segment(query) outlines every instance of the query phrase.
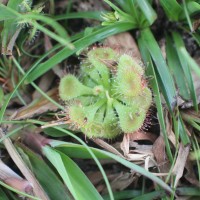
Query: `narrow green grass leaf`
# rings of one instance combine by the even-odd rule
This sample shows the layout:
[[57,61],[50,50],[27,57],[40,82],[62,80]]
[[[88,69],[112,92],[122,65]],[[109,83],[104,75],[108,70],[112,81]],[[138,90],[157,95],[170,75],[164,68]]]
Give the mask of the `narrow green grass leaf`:
[[170,111],[172,112],[174,108],[174,106],[176,99],[176,93],[174,83],[168,68],[165,61],[163,57],[160,49],[154,37],[149,28],[148,28],[141,30],[141,36],[143,43],[143,45],[145,45],[149,52],[156,66],[156,69],[159,75],[160,85],[160,87],[165,98],[165,99]]
[[[70,157],[75,158],[88,159],[92,159],[92,157],[91,155],[86,148],[82,145],[67,142],[59,141],[55,140],[57,141],[51,141],[51,146],[54,147],[59,150],[62,149],[62,153],[63,152]],[[102,151],[96,148],[91,148],[90,146],[90,148],[95,155],[98,159],[110,159],[109,157],[102,153]]]
[[[121,200],[133,198],[138,196],[142,194],[142,191],[138,190],[122,190],[124,191],[114,192],[114,196],[115,200]],[[104,197],[103,195],[104,200],[109,200],[111,199],[107,196],[109,195],[105,195]]]
[[94,199],[97,200],[103,200],[103,199],[97,191],[89,180],[76,164],[76,163],[69,158],[69,157],[62,153],[54,150],[49,147],[43,147],[43,152],[45,155],[54,166],[55,167],[65,183],[75,199],[78,200]]
[[[186,49],[185,48],[184,43],[181,37],[177,32],[173,32],[172,34],[176,49],[182,69],[183,69],[185,76],[186,77],[190,92],[191,98],[193,101],[194,106],[196,110],[198,110],[197,99],[196,92],[194,87],[194,83],[192,77],[191,71],[188,66],[192,64],[190,63],[192,59],[188,59],[188,56],[185,57],[181,52],[183,52],[185,54]],[[181,50],[184,49],[185,49],[185,50]],[[198,70],[199,71],[200,73],[200,70]]]
[[0,21],[12,19],[15,19],[16,17],[16,15],[9,11],[4,9],[5,8],[0,7]]
[[127,3],[124,3],[124,0],[115,0],[115,3],[121,7],[122,9],[122,10],[131,15],[133,15],[132,10],[133,12],[133,7],[136,7],[135,0],[129,0],[125,2]]
[[187,2],[187,8],[190,15],[194,14],[199,13],[200,9],[200,2],[198,3],[194,1],[191,1]]
[[185,56],[185,58],[188,62],[189,66],[196,74],[197,75],[200,77],[200,67],[199,66],[195,61],[190,55],[185,48],[181,47],[183,48],[180,48],[180,53],[181,53],[184,58]]
[[0,186],[0,200],[9,200],[9,198],[4,192],[1,188]]
[[167,197],[167,195],[165,191],[163,190],[160,190],[152,192],[145,194],[144,194],[133,199],[130,200],[151,200],[158,199],[162,199],[162,197]]
[[73,54],[81,50],[94,43],[95,42],[100,41],[111,35],[112,35],[125,31],[129,30],[134,28],[134,25],[130,23],[117,23],[112,25],[100,28],[100,29],[95,31],[88,35],[74,42],[73,44],[75,48],[73,49],[65,48],[61,50],[60,51],[45,62],[41,64],[34,70],[30,74],[27,78],[27,80],[29,83],[33,81],[55,66],[59,63]]
[[[65,29],[58,23],[55,20],[48,17],[44,16],[40,14],[37,14],[31,13],[29,14],[21,15],[20,18],[23,18],[21,19],[26,20],[36,27],[38,29],[45,33],[62,44],[62,45],[66,45],[69,47],[67,48],[72,48],[72,46],[69,42],[69,37]],[[46,28],[44,28],[44,25],[41,25],[34,20],[36,20],[41,21],[50,26],[56,31],[57,35],[50,31]],[[57,36],[58,35],[60,36]]]
[[87,11],[83,12],[79,12],[69,13],[61,15],[52,16],[53,19],[58,20],[76,19],[80,18],[83,19],[92,19],[101,21],[103,20],[101,16],[102,12],[96,11]]
[[190,145],[190,140],[188,135],[185,129],[185,126],[181,117],[180,115],[179,118],[178,122],[179,128],[179,132],[181,140],[184,146],[188,145],[189,143]]
[[150,78],[150,83],[153,90],[155,102],[158,114],[158,118],[159,122],[163,135],[165,142],[167,154],[171,163],[173,163],[173,158],[170,147],[168,139],[168,135],[166,129],[164,117],[162,105],[159,88],[157,78],[157,76],[155,72],[153,64],[151,59],[150,54],[144,44],[142,38],[139,38],[138,42],[139,44],[140,51],[142,55],[142,57],[146,65],[147,66],[148,66],[147,70],[147,74]]
[[137,2],[139,6],[146,18],[150,25],[152,25],[155,20],[156,20],[157,16],[157,15],[154,10],[151,6],[149,2],[150,1],[144,0],[137,0]]
[[[151,173],[147,171],[143,168],[128,161],[116,155],[109,152],[104,151],[102,150],[98,150],[100,151],[105,155],[115,160],[125,166],[143,175],[147,177],[162,187],[162,188],[171,193],[173,193],[173,192],[169,186],[160,179],[159,178],[155,176]],[[58,129],[75,138],[83,144],[84,144],[84,147],[87,147],[87,151],[88,149],[90,153],[93,151],[82,142],[84,141],[80,141],[80,139],[73,135],[68,131],[67,130],[56,127],[54,128],[57,129]],[[60,147],[58,146],[60,145],[56,146],[54,143],[55,147]],[[59,149],[60,151],[62,150],[60,149]]]
[[166,38],[166,50],[167,62],[171,72],[172,73],[177,85],[177,86],[180,96],[186,100],[189,100],[190,98],[190,94],[189,94],[187,82],[180,62],[176,51],[173,44],[172,40],[168,35]]
[[183,0],[183,7],[186,18],[191,32],[195,31],[193,29],[193,28],[191,20],[189,15],[187,6],[185,0]]
[[[28,156],[30,163],[31,161],[31,166],[35,175],[46,192],[50,198],[50,199],[69,200],[71,199],[69,193],[70,192],[67,192],[65,187],[61,181],[55,174],[49,166],[45,163],[43,159],[36,154],[34,152],[22,145],[18,146],[23,149],[23,150]],[[48,180],[47,178],[48,176]]]
[[182,8],[178,3],[176,0],[160,0],[160,2],[165,12],[169,18],[169,19],[177,21],[181,15],[182,9]]
[[177,188],[177,190],[176,190],[178,195],[185,196],[191,196],[189,197],[196,196],[200,196],[200,192],[199,188],[191,187],[180,187],[182,188]]
[[103,168],[101,165],[101,164],[95,155],[92,151],[87,145],[87,144],[80,139],[80,138],[69,131],[66,130],[58,127],[53,127],[54,129],[59,130],[66,134],[67,135],[68,135],[74,138],[75,139],[86,148],[91,155],[93,159],[96,163],[105,181],[108,191],[110,198],[110,200],[114,200],[114,199],[111,187],[107,177]]
[[[38,14],[31,12],[24,14],[23,14],[16,12],[16,10],[2,4],[2,6],[0,3],[0,8],[6,10],[14,15],[16,15],[16,19],[11,21],[12,20],[5,21],[4,29],[5,28],[10,28],[11,30],[11,25],[15,28],[12,32],[14,33],[14,30],[16,30],[17,24],[21,20],[35,27],[35,28],[40,30],[62,44],[63,45],[67,46],[68,48],[72,49],[73,47],[69,41],[69,38],[67,33],[65,29],[58,23],[54,20],[48,17],[41,15],[43,14]],[[57,34],[56,34],[53,32],[48,30],[48,29],[36,22],[36,20],[44,22],[46,24],[47,24],[53,28]],[[17,18],[17,22],[16,20]]]
[[50,54],[56,50],[59,46],[56,46],[54,47],[42,56],[41,57],[41,58],[36,61],[33,65],[33,66],[30,67],[29,72],[28,70],[16,86],[12,92],[13,93],[11,93],[8,95],[7,96],[5,99],[3,106],[1,107],[0,114],[0,123],[1,125],[4,115],[4,114],[9,103],[12,98],[15,94],[17,90],[20,86],[25,80],[31,71],[45,58]]

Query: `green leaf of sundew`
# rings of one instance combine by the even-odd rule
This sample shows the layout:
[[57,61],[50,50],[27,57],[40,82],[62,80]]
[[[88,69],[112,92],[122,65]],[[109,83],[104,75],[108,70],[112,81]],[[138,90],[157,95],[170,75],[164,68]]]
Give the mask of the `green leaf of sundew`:
[[84,107],[83,108],[83,112],[84,112],[88,122],[90,122],[94,120],[95,120],[95,116],[98,109],[100,109],[101,106],[106,103],[106,99],[99,99],[97,102],[91,105]]
[[92,88],[87,87],[82,84],[74,75],[67,75],[61,79],[59,87],[59,94],[62,100],[69,100],[79,96],[93,94],[93,92]]
[[130,101],[129,105],[133,104],[136,105],[137,105],[137,107],[147,112],[152,103],[152,94],[151,90],[147,87],[145,87],[141,93],[132,100],[132,103]]
[[116,52],[112,49],[107,47],[104,47],[100,48],[96,48],[92,50],[89,51],[87,55],[88,55],[88,61],[96,68],[100,75],[102,80],[102,82],[105,87],[105,88],[109,89],[109,85],[110,72],[109,68],[110,66],[111,68],[113,60],[115,62],[117,57]]
[[96,85],[101,85],[102,83],[102,81],[98,71],[94,66],[90,65],[90,63],[83,63],[80,67],[80,76],[81,76],[80,78],[83,84],[85,84],[87,86],[92,87]]
[[121,130],[118,124],[118,119],[115,112],[114,111],[112,105],[107,104],[106,112],[103,124],[104,135],[104,139],[105,138],[111,139],[114,138],[121,133]]
[[106,109],[106,105],[103,105],[96,113],[93,121],[91,121],[87,123],[85,123],[85,127],[84,125],[81,130],[85,134],[89,137],[98,137],[100,138],[104,136],[103,123],[105,113]]
[[115,85],[113,89],[118,96],[124,96],[124,99],[128,99],[137,97],[142,91],[142,77],[144,74],[144,70],[131,56],[124,54],[119,58],[119,62],[117,68],[116,76],[115,80],[116,81],[112,84]]
[[144,122],[146,116],[146,112],[145,111],[141,109],[136,107],[136,106],[131,107],[124,105],[123,105],[117,101],[114,101],[113,105],[116,110],[116,111],[118,114],[119,121],[119,125],[123,132],[127,133],[131,133],[140,129],[142,126]]
[[75,129],[78,129],[83,126],[85,125],[86,121],[87,117],[86,119],[86,114],[84,113],[82,105],[78,104],[72,104],[74,105],[69,105],[68,108],[68,113],[70,120],[70,121],[72,125],[78,127]]
[[127,67],[129,70],[134,72],[140,75],[140,76],[144,75],[144,71],[143,67],[138,64],[132,57],[126,54],[122,55],[121,55],[118,62],[118,70],[123,70],[124,67]]
[[143,88],[141,93],[137,96],[136,96],[133,98],[125,98],[122,96],[117,96],[116,99],[122,102],[126,105],[131,107],[132,106],[137,106],[139,108],[145,110],[143,111],[148,111],[148,110],[152,103],[152,94],[151,90],[148,87],[144,87],[146,88]]
[[141,75],[140,75],[135,71],[137,70],[132,69],[128,66],[124,65],[124,67],[123,68],[119,68],[116,74],[116,80],[115,85],[116,83],[116,89],[115,87],[116,93],[118,93],[119,95],[123,95],[125,98],[134,97],[140,94],[142,90],[142,82]]
[[67,156],[61,152],[54,150],[47,146],[43,148],[43,153],[54,166],[57,170],[66,185],[75,199],[76,200],[84,200],[88,199],[103,200],[103,199],[97,191],[89,180],[85,175],[80,169],[74,161],[73,161]]

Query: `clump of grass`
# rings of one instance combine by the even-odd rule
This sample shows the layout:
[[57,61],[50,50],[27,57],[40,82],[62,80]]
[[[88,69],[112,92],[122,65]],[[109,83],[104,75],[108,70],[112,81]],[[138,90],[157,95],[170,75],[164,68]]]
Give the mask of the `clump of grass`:
[[67,114],[69,117],[69,121],[74,128],[80,130],[89,137],[113,138],[123,132],[126,133],[132,133],[140,129],[143,125],[148,110],[152,102],[152,94],[146,83],[144,76],[144,69],[130,56],[126,54],[120,55],[114,50],[108,47],[99,47],[88,51],[87,58],[82,64],[80,68],[81,78],[79,79],[73,75],[69,74],[62,78],[59,87],[59,93],[62,100],[66,101],[68,106],[67,110]]

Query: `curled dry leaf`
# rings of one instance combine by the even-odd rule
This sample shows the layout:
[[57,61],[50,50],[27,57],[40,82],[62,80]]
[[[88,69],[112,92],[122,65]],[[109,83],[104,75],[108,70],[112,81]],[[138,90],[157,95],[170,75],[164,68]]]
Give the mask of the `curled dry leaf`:
[[145,160],[149,155],[153,160],[152,145],[140,145],[132,140],[131,135],[133,134],[125,134],[123,138],[123,140],[120,146],[124,154],[124,155],[128,160],[141,163],[144,163]]

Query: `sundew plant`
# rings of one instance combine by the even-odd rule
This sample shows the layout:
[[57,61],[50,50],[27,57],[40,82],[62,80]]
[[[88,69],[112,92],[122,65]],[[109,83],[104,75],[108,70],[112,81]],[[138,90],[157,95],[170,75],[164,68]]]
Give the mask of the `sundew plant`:
[[139,130],[143,125],[147,113],[152,101],[152,94],[146,83],[143,67],[138,64],[132,57],[126,54],[119,55],[116,51],[108,47],[99,47],[91,50],[87,53],[87,57],[81,65],[80,70],[80,77],[79,79],[74,76],[69,74],[62,78],[59,87],[59,93],[62,100],[66,101],[67,107],[67,115],[69,118],[69,122],[74,129],[79,129],[89,137],[109,138],[113,138],[123,132],[126,133],[132,133]]

